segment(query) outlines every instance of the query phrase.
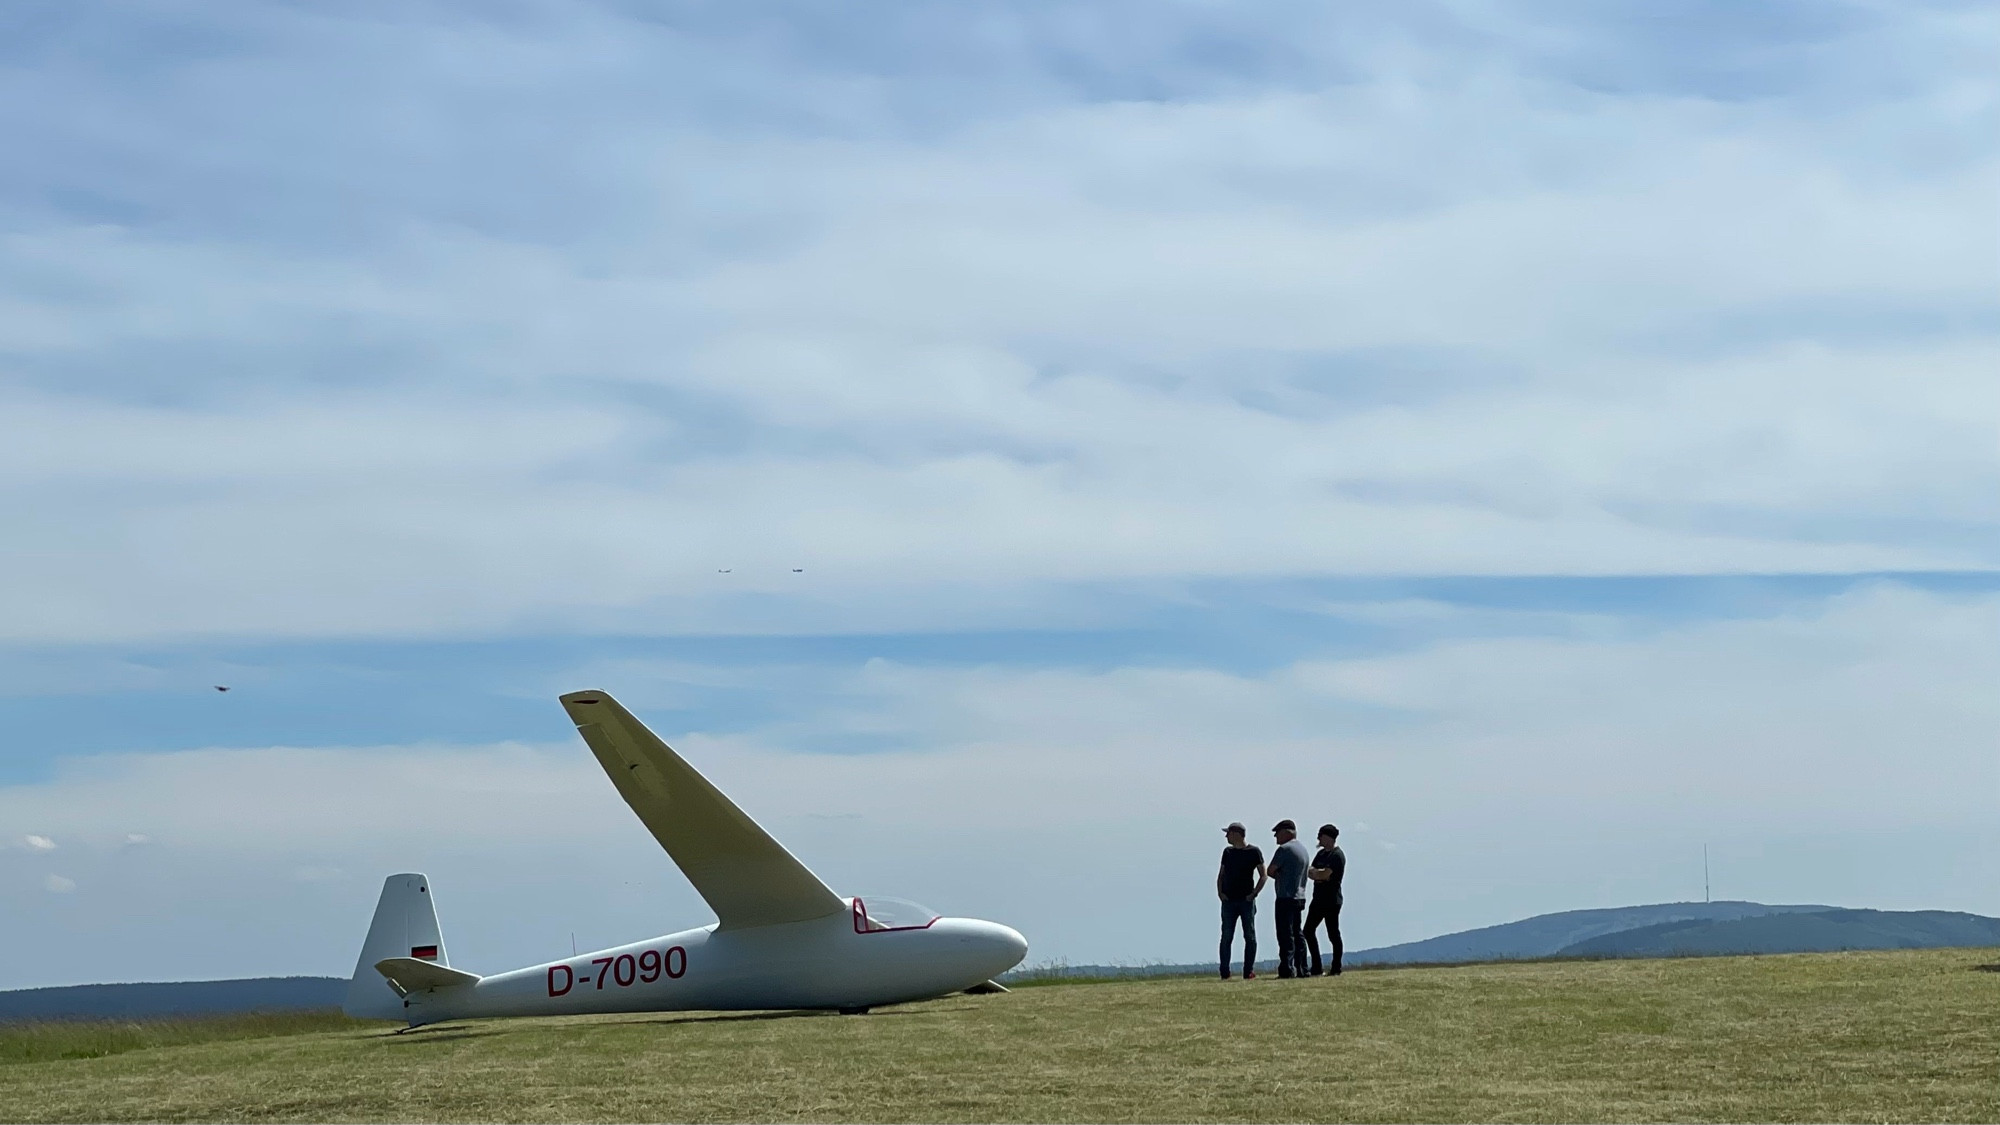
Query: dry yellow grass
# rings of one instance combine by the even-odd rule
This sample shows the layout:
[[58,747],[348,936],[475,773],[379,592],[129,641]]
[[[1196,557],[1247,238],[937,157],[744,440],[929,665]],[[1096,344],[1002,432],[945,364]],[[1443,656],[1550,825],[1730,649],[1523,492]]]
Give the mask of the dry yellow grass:
[[2000,973],[1977,969],[2000,961],[2000,951],[1955,950],[1717,959],[1498,965],[1353,973],[1334,980],[1223,982],[1183,979],[1036,988],[996,997],[958,997],[855,1017],[809,1014],[629,1016],[451,1024],[396,1037],[374,1028],[136,1050],[104,1058],[0,1065],[0,1116],[10,1120],[428,1120],[1219,1121],[1336,1120],[2000,1121]]

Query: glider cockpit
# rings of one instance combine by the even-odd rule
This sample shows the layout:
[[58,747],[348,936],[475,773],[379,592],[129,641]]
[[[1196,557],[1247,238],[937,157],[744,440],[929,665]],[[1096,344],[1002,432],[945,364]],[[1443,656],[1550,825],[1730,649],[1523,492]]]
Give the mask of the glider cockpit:
[[943,916],[929,908],[905,899],[871,896],[865,899],[857,897],[850,901],[855,933],[926,929]]

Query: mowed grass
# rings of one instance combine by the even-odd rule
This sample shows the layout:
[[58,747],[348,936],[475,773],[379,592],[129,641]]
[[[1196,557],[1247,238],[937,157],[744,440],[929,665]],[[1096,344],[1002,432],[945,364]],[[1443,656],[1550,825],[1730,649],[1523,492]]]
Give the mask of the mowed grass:
[[130,1051],[218,1041],[375,1028],[381,1026],[371,1021],[354,1020],[336,1012],[311,1011],[240,1014],[221,1016],[160,1019],[116,1019],[32,1022],[0,1025],[0,1065],[61,1060],[99,1058]]
[[153,1047],[100,1057],[0,1065],[0,1117],[8,1120],[815,1121],[1548,1121],[2000,1121],[2000,971],[2000,951],[1950,950],[1674,960],[1541,963],[1363,972],[1305,981],[1173,979],[1041,987],[990,997],[961,996],[853,1017],[817,1014],[663,1015],[453,1023],[398,1036],[379,1025]]

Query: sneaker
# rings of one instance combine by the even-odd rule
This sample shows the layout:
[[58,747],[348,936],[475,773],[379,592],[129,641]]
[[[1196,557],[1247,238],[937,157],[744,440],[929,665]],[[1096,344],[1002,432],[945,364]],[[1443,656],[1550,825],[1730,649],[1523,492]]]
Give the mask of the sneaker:
[[1256,979],[1256,973],[1252,970],[1246,970],[1243,974],[1243,979],[1247,980]]

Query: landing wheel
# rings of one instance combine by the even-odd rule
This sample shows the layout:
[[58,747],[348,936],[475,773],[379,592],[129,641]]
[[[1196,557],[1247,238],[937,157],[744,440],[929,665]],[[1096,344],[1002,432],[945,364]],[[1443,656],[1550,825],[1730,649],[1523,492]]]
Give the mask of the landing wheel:
[[871,1010],[864,1005],[859,1007],[843,1007],[838,1009],[839,1014],[844,1015],[857,1015],[866,1014]]

